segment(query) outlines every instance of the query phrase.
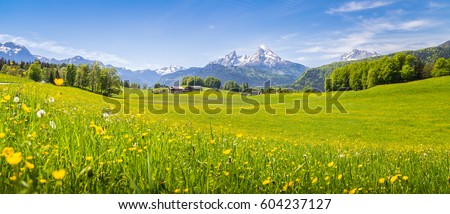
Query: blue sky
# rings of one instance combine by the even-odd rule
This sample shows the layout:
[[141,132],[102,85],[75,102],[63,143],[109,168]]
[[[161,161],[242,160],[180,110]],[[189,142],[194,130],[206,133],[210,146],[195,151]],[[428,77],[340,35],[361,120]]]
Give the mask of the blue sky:
[[202,66],[234,50],[241,54],[252,54],[260,44],[265,44],[278,55],[285,59],[312,67],[318,66],[338,60],[340,55],[355,48],[378,52],[384,54],[404,50],[413,50],[440,44],[450,39],[450,2],[445,0],[374,0],[370,1],[290,0],[283,1],[247,0],[232,1],[228,0],[158,0],[140,1],[136,0],[120,1],[86,0],[68,1],[58,0],[0,0],[1,13],[0,42],[12,41],[24,45],[34,54],[60,59],[80,55],[90,59],[97,59],[106,63],[133,69],[156,68],[171,65],[180,65],[185,67]]

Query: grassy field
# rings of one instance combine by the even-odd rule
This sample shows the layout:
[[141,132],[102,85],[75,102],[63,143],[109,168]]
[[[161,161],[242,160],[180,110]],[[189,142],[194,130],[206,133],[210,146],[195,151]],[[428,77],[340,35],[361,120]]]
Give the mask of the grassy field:
[[[2,152],[0,159],[0,193],[255,193],[450,193],[450,165],[449,161],[450,125],[450,76],[402,84],[379,86],[368,90],[356,92],[346,92],[338,99],[348,113],[341,113],[335,107],[331,113],[307,114],[304,110],[294,114],[284,114],[285,108],[292,108],[294,100],[300,100],[306,95],[297,93],[285,95],[283,103],[277,95],[247,97],[259,104],[260,110],[254,114],[241,114],[240,109],[250,109],[256,107],[243,101],[239,94],[231,94],[223,104],[214,104],[209,107],[220,107],[224,111],[211,115],[200,108],[205,104],[204,94],[180,94],[177,98],[172,95],[153,95],[145,91],[143,99],[132,94],[128,102],[121,98],[112,99],[121,105],[106,102],[102,97],[80,89],[30,82],[10,76],[0,75],[0,82],[18,82],[0,86],[0,148]],[[327,99],[325,94],[308,94],[310,108],[326,106]],[[168,107],[168,114],[151,114],[147,108],[151,96],[155,108]],[[198,107],[201,112],[180,114],[175,111],[174,105],[178,101],[181,109]],[[271,114],[263,110],[269,105],[269,101],[277,114]],[[122,111],[116,114],[104,114],[119,106]],[[123,104],[128,103],[130,114],[124,114]],[[222,96],[226,97],[225,92],[215,92]]]

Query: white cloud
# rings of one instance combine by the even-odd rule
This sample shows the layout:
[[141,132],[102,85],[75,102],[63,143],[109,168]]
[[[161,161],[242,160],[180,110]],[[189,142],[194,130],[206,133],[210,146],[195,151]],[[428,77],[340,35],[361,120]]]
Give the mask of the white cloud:
[[433,1],[429,1],[428,7],[432,9],[438,9],[448,7],[448,4],[437,2]]
[[393,3],[392,1],[362,1],[358,2],[356,1],[352,1],[344,4],[337,8],[333,8],[325,12],[329,14],[337,13],[341,13],[358,11],[376,8],[389,5]]
[[299,33],[292,33],[288,34],[280,36],[281,39],[284,40],[288,40],[288,39],[296,37],[298,34]]
[[118,64],[122,66],[130,64],[128,61],[116,55],[102,52],[92,51],[87,51],[83,49],[78,49],[70,47],[65,46],[53,41],[38,39],[28,39],[23,37],[15,36],[7,34],[0,34],[0,41],[5,42],[10,41],[24,46],[31,49],[47,51],[58,55],[71,56],[82,56],[88,59],[102,61],[103,63],[116,65]]

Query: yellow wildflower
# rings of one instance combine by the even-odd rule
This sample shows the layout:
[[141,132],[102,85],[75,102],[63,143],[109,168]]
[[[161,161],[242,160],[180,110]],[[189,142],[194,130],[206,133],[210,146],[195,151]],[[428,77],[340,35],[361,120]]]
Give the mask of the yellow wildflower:
[[26,160],[25,164],[28,169],[30,169],[30,170],[35,168],[35,165],[27,161]]
[[397,176],[393,176],[390,178],[390,182],[393,183],[397,180],[398,177]]
[[186,187],[184,190],[184,193],[188,193],[189,191],[188,187],[187,189]]
[[323,179],[326,181],[330,180],[330,178],[331,177],[327,176]]
[[238,138],[240,138],[244,135],[242,134],[236,134],[237,139]]
[[7,137],[6,136],[6,134],[4,133],[0,133],[0,139]]
[[329,163],[328,162],[328,167],[333,167],[334,166],[334,162],[333,161]]
[[383,184],[385,183],[385,178],[379,178],[378,181],[378,183]]
[[406,181],[410,178],[407,176],[403,176],[402,179]]
[[92,157],[90,156],[86,156],[85,159],[87,161],[91,161],[92,159]]
[[1,156],[5,156],[6,158],[11,157],[14,153],[14,149],[11,147],[5,147],[2,151],[2,152]]
[[6,158],[6,160],[9,164],[14,165],[16,165],[22,161],[23,157],[22,158],[22,153],[20,152],[16,153],[14,153],[10,156]]
[[228,155],[230,154],[232,150],[230,149],[226,149],[228,150],[224,150],[223,153],[223,154]]
[[46,181],[45,179],[39,179],[39,183],[43,184],[47,182]]
[[64,84],[64,79],[60,78],[55,78],[54,81],[55,85],[60,86]]
[[64,169],[59,169],[61,170],[56,170],[52,172],[52,177],[53,175],[54,179],[58,180],[62,180],[65,176],[66,174],[66,170]]
[[355,188],[356,189],[351,189],[349,192],[349,194],[355,194],[357,189]]
[[337,178],[339,179],[337,180],[341,180],[342,178],[342,174],[339,174]]
[[270,179],[267,179],[263,181],[262,183],[263,185],[267,185],[272,181]]
[[11,181],[16,181],[17,179],[18,178],[14,175],[9,178]]
[[174,193],[179,193],[180,191],[180,189],[176,189],[175,188]]
[[317,183],[318,179],[316,176],[314,179],[313,177],[312,184]]
[[226,171],[225,171],[222,173],[226,176],[228,176],[230,173]]
[[214,144],[215,142],[215,140],[214,139],[210,139],[210,144]]
[[10,95],[6,95],[2,98],[6,101],[8,101],[12,98],[11,97]]
[[22,106],[21,106],[24,111],[28,113],[32,112],[31,111],[27,106],[26,104],[22,103]]

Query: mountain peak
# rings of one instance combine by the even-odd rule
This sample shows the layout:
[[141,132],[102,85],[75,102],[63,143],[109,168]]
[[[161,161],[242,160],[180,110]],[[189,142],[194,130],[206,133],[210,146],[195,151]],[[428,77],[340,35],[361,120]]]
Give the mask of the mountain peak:
[[270,50],[267,45],[263,44],[262,43],[259,47],[259,49],[266,50]]
[[353,49],[351,52],[343,54],[340,59],[340,61],[350,61],[359,60],[372,57],[379,56],[381,56],[376,52],[370,52],[363,50]]

